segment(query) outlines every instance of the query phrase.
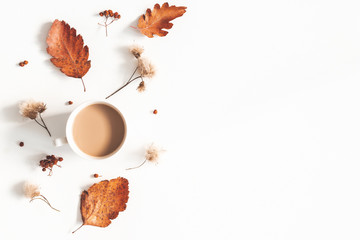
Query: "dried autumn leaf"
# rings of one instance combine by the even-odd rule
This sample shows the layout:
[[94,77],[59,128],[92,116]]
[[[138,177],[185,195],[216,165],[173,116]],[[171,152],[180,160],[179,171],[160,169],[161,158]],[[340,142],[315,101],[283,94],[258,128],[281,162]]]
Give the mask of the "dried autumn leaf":
[[110,224],[112,219],[115,219],[120,211],[124,211],[126,208],[126,204],[128,200],[128,196],[129,192],[128,187],[128,180],[121,177],[115,179],[102,181],[96,184],[93,184],[87,191],[83,191],[81,198],[81,211],[83,223],[76,231],[84,225],[89,225],[101,227],[106,227]]
[[140,17],[138,23],[138,28],[142,34],[146,35],[147,37],[152,38],[154,34],[161,36],[165,36],[169,33],[163,29],[172,29],[173,24],[169,22],[174,19],[182,16],[186,11],[186,7],[177,7],[173,5],[169,7],[169,5],[166,1],[160,8],[160,4],[155,4],[153,11],[151,13],[151,9],[147,9],[145,14]]
[[86,90],[82,77],[87,73],[91,66],[91,62],[92,61],[88,60],[89,55],[89,51],[88,46],[84,46],[84,42],[81,35],[76,35],[76,31],[74,28],[70,28],[69,24],[63,21],[60,21],[56,19],[53,23],[50,30],[48,34],[47,41],[48,46],[47,51],[53,58],[50,59],[53,64],[61,70],[65,74],[70,77],[81,78],[85,92]]

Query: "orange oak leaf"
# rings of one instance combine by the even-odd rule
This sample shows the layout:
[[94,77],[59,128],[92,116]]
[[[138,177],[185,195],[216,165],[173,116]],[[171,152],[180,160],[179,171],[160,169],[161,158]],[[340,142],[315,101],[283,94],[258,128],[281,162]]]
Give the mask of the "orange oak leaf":
[[83,191],[81,198],[81,211],[83,223],[76,231],[84,225],[89,225],[101,227],[106,227],[110,224],[112,219],[115,219],[118,215],[120,211],[124,211],[126,208],[126,204],[128,200],[129,191],[128,188],[128,180],[119,176],[118,178],[110,180],[105,180],[91,186],[87,191]]
[[82,77],[87,73],[91,66],[91,62],[92,61],[88,60],[89,54],[89,50],[88,46],[84,46],[84,42],[81,35],[76,35],[76,30],[72,28],[64,21],[60,21],[56,19],[53,23],[50,30],[48,34],[47,41],[48,47],[47,52],[53,57],[49,60],[65,74],[70,77],[79,78],[82,80],[84,91],[86,91],[85,85]]
[[137,28],[138,28],[140,32],[150,38],[155,34],[162,37],[167,35],[169,33],[163,29],[172,29],[173,24],[169,22],[174,19],[182,16],[186,11],[187,7],[181,6],[182,7],[177,7],[173,5],[171,7],[166,1],[160,8],[160,4],[155,4],[153,11],[151,9],[147,9],[145,14],[142,15],[139,19]]

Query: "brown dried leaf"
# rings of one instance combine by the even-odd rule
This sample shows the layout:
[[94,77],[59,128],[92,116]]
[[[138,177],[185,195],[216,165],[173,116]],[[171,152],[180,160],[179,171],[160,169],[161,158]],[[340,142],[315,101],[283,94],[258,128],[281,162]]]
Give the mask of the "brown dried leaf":
[[101,227],[106,227],[110,224],[112,219],[115,219],[120,211],[124,211],[126,208],[126,204],[128,200],[129,191],[128,188],[128,180],[121,177],[115,179],[102,181],[96,184],[93,184],[87,191],[83,191],[81,198],[81,211],[83,223],[80,227],[84,225],[89,225]]
[[86,89],[82,77],[87,73],[91,66],[91,62],[92,61],[88,60],[89,55],[89,51],[88,46],[84,46],[84,42],[81,35],[76,35],[76,31],[74,28],[70,28],[69,24],[63,21],[60,21],[56,19],[53,23],[50,30],[48,34],[47,41],[48,46],[47,51],[53,58],[50,59],[53,64],[61,70],[65,74],[70,77],[79,78],[81,79],[84,86],[84,92]]
[[152,38],[154,34],[161,36],[165,36],[169,33],[163,29],[171,29],[173,25],[170,21],[174,19],[182,16],[186,11],[186,7],[177,7],[173,5],[169,7],[169,5],[166,1],[160,8],[160,4],[155,4],[153,11],[151,13],[151,9],[147,9],[145,14],[140,17],[138,23],[138,28],[142,34],[146,35],[147,37]]

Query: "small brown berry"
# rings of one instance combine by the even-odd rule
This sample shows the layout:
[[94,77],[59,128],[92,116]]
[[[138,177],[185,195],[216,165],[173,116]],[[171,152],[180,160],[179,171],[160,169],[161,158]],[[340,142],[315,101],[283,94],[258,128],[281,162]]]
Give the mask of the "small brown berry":
[[23,62],[26,66],[28,63],[28,61],[26,60]]
[[158,112],[156,108],[153,112],[153,114],[157,114]]
[[24,62],[20,62],[19,65],[19,66],[24,67],[25,63],[24,65]]
[[94,178],[98,178],[100,176],[98,174],[94,174]]
[[51,159],[51,155],[47,155],[46,158],[47,159]]
[[25,146],[24,145],[24,142],[20,142],[19,145],[21,147]]
[[100,16],[104,16],[104,13],[102,12],[99,13]]
[[46,168],[42,168],[43,173],[45,170],[46,172]]
[[72,101],[68,101],[68,105],[72,105],[74,103]]
[[108,12],[111,18],[112,16],[113,18],[114,14],[112,10],[108,10]]
[[60,161],[63,161],[63,159],[64,158],[60,157],[59,156],[58,161],[62,162]]
[[105,9],[104,14],[107,18],[109,14],[108,10],[107,9],[106,11]]

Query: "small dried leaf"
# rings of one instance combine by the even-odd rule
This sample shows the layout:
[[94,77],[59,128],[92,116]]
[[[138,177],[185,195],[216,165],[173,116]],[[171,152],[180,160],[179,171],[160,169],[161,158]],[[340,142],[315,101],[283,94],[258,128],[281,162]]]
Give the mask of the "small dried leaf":
[[[88,46],[84,46],[84,42],[81,35],[76,35],[76,31],[74,28],[70,28],[69,24],[63,21],[55,20],[52,25],[50,30],[48,34],[47,41],[48,46],[47,51],[53,58],[50,59],[53,64],[61,70],[65,74],[70,77],[81,78],[87,73],[91,66],[91,62],[92,61],[88,60],[89,55],[89,51]],[[86,91],[85,86],[84,87],[84,91]]]
[[106,227],[110,224],[112,219],[115,219],[120,211],[124,211],[126,208],[126,204],[128,200],[129,191],[128,188],[128,180],[124,178],[119,177],[115,179],[102,181],[98,183],[91,186],[88,190],[83,192],[81,196],[81,210],[83,225],[91,225],[101,227]]
[[160,4],[155,4],[153,11],[151,13],[151,9],[147,9],[145,14],[140,17],[138,23],[138,28],[142,34],[146,35],[147,37],[152,38],[154,34],[161,36],[165,36],[169,33],[163,29],[172,29],[173,24],[169,22],[174,19],[182,16],[186,11],[186,7],[177,7],[173,5],[171,6],[166,2],[160,8]]

